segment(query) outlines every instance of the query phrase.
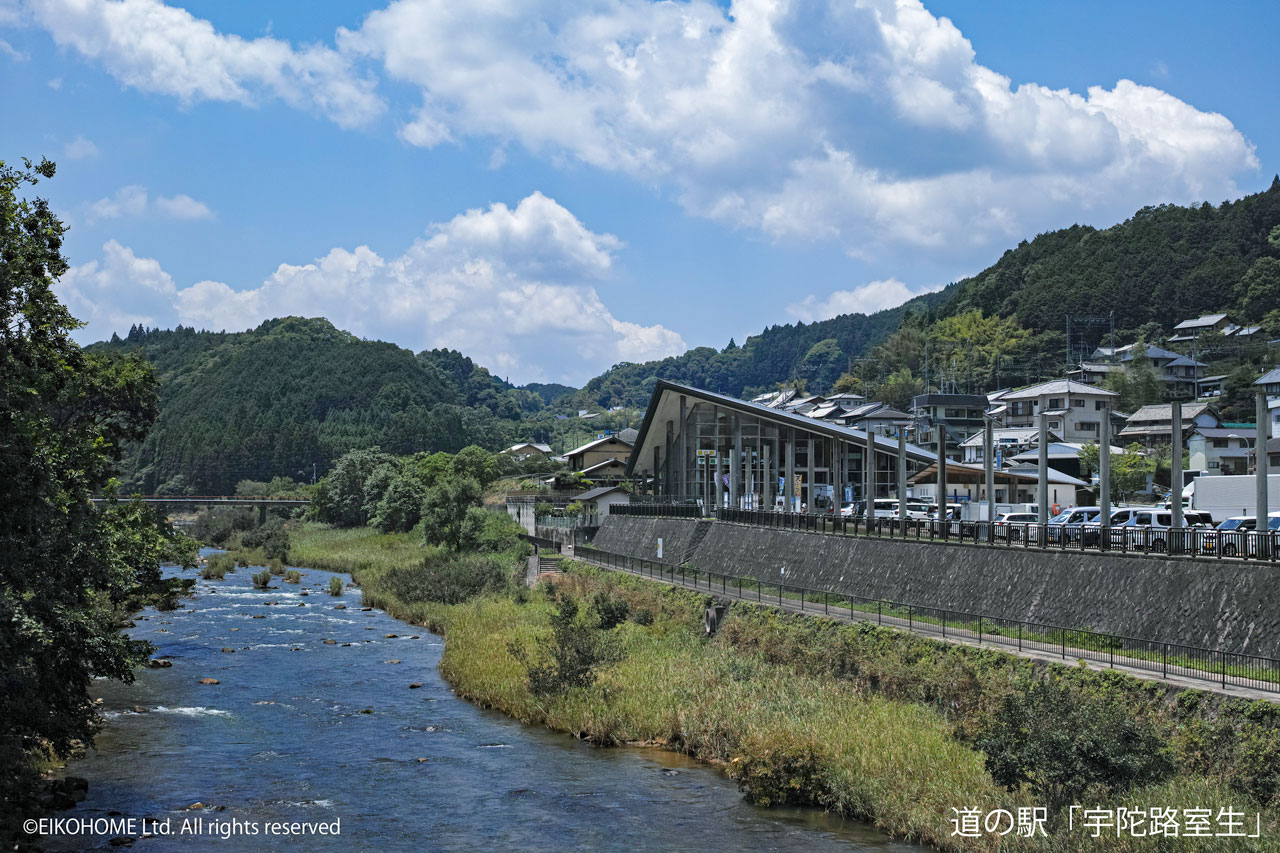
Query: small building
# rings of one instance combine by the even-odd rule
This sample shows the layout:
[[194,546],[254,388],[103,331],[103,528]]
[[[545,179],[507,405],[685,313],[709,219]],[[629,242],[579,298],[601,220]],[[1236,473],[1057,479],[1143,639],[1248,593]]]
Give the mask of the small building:
[[569,465],[573,470],[581,472],[598,464],[610,460],[619,460],[625,464],[631,455],[632,443],[623,440],[620,435],[607,435],[578,447],[566,454]]
[[594,519],[592,524],[598,524],[600,520],[608,516],[612,506],[630,503],[630,494],[620,486],[610,485],[595,488],[575,496],[573,500],[582,504],[584,515]]
[[1254,383],[1255,388],[1262,390],[1269,399],[1280,398],[1280,367],[1277,367],[1261,375]]
[[[995,503],[1035,503],[1038,499],[1039,478],[1037,469],[1007,468],[994,471]],[[947,467],[947,501],[961,503],[986,501],[984,466],[974,466],[961,463],[949,463]],[[1049,509],[1077,505],[1077,491],[1089,489],[1089,483],[1051,468],[1047,471]],[[937,463],[927,466],[908,479],[912,496],[926,500],[937,502]]]
[[860,430],[870,431],[875,434],[885,436],[896,436],[898,430],[903,429],[911,424],[910,415],[884,403],[871,402],[858,405],[847,411],[841,416],[832,420],[837,423]]
[[[1142,407],[1129,416],[1125,426],[1117,436],[1125,443],[1135,441],[1146,447],[1168,446],[1172,440],[1172,404],[1153,404]],[[1209,403],[1191,403],[1182,405],[1182,426],[1185,437],[1192,429],[1220,427],[1221,422],[1215,409]]]
[[1248,460],[1252,453],[1252,445],[1254,434],[1247,431],[1223,427],[1198,427],[1188,440],[1190,470],[1206,475],[1227,475],[1248,474]]
[[958,458],[962,455],[961,446],[966,439],[984,429],[984,415],[988,407],[988,397],[983,394],[928,393],[912,397],[911,415],[916,425],[915,443],[936,453],[942,450],[948,458]]
[[610,458],[583,469],[578,472],[591,481],[608,481],[624,479],[627,465],[625,461],[614,458]]
[[511,456],[516,460],[522,462],[533,459],[549,460],[553,455],[553,449],[546,443],[523,442],[514,445],[502,452]]
[[1164,386],[1165,398],[1193,398],[1199,394],[1199,387],[1206,365],[1185,355],[1155,346],[1136,343],[1121,347],[1098,347],[1079,368],[1068,373],[1069,377],[1091,385],[1099,385],[1112,373],[1122,371],[1136,358],[1142,355],[1149,361],[1157,378]]
[[1006,393],[999,398],[999,403],[1007,408],[1004,415],[1005,427],[1038,427],[1038,418],[1041,413],[1047,414],[1047,429],[1057,434],[1065,441],[1085,443],[1098,440],[1101,434],[1101,421],[1118,395],[1111,391],[1067,379],[1041,383]]
[[1173,333],[1168,340],[1171,344],[1192,341],[1210,330],[1224,332],[1232,325],[1227,314],[1209,314],[1196,318],[1182,321],[1174,327]]
[[[996,453],[997,467],[1003,467],[1019,453],[1038,446],[1038,428],[1032,427],[1002,428],[993,428],[993,449]],[[961,443],[962,461],[966,464],[984,465],[984,453],[985,439],[984,432],[977,432]],[[1052,442],[1061,441],[1061,436],[1050,430],[1048,439]]]
[[[1081,453],[1087,445],[1077,443],[1050,441],[1047,451],[1047,461],[1050,468],[1089,482],[1096,471],[1086,467],[1081,459]],[[1038,467],[1039,449],[1038,445],[1012,457],[1012,467]],[[1126,452],[1123,448],[1111,445],[1111,454],[1113,458]]]
[[1280,437],[1275,437],[1268,440],[1266,446],[1266,450],[1268,457],[1269,466],[1271,470],[1276,470],[1280,469]]

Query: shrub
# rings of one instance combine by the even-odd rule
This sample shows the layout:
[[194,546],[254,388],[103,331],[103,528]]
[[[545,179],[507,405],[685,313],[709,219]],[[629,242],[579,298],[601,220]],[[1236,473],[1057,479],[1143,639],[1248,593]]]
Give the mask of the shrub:
[[241,546],[248,548],[261,548],[265,557],[287,562],[290,543],[289,535],[281,519],[275,518],[258,528],[246,531],[241,537]]
[[234,533],[252,529],[256,522],[253,511],[247,508],[228,508],[224,507],[211,509],[197,515],[192,528],[192,534],[195,539],[216,546],[221,546],[227,543]]
[[268,588],[272,577],[269,571],[264,571],[253,574],[253,582],[255,587],[262,589]]
[[1015,689],[978,732],[974,745],[986,754],[986,766],[995,781],[1012,791],[1027,782],[1035,793],[1058,805],[1081,800],[1087,790],[1111,792],[1160,780],[1172,772],[1173,764],[1163,741],[1153,725],[1104,694],[1081,695],[1058,683],[1038,682],[1025,689]]
[[593,596],[592,607],[598,618],[598,627],[603,630],[609,630],[626,621],[630,611],[630,605],[626,600],[611,597],[602,591]]
[[284,575],[284,582],[292,584],[296,584],[300,583],[302,576],[300,571],[296,570],[288,570]]
[[280,560],[273,558],[268,561],[267,568],[271,575],[277,576],[284,575],[286,571],[284,565]]
[[823,761],[812,744],[787,738],[782,742],[745,749],[742,755],[734,757],[728,766],[728,775],[737,782],[744,796],[753,804],[765,807],[778,806],[824,806],[829,786],[827,775],[823,768]]
[[637,608],[631,615],[631,620],[637,624],[643,626],[648,626],[653,624],[654,618],[653,612],[646,608]]
[[226,565],[210,563],[201,568],[200,575],[202,579],[210,580],[214,579],[219,580],[225,579],[227,571]]
[[566,595],[561,598],[557,608],[551,617],[552,636],[538,638],[536,655],[530,657],[523,648],[509,647],[509,651],[525,667],[531,692],[540,697],[561,694],[573,688],[584,688],[594,684],[599,669],[617,661],[620,657],[617,649],[603,632],[579,620],[579,606],[574,599]]
[[486,592],[503,588],[508,582],[508,561],[498,555],[470,553],[458,554],[434,548],[427,555],[420,566],[389,569],[383,576],[383,582],[390,593],[406,604],[431,601],[447,604],[459,604]]
[[328,593],[332,596],[341,596],[343,592],[343,584],[342,579],[336,576],[331,576],[328,587]]

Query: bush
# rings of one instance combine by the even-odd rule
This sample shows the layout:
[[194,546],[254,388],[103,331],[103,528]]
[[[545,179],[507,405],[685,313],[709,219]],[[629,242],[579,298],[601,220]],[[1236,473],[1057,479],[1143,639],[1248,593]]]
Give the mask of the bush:
[[530,657],[523,648],[509,647],[509,651],[525,667],[531,692],[539,696],[548,696],[561,694],[573,688],[585,688],[594,684],[599,669],[617,661],[621,657],[607,634],[579,620],[579,606],[574,599],[566,595],[560,599],[558,607],[551,617],[552,636],[538,638],[536,655]]
[[211,562],[200,569],[200,578],[208,580],[224,580],[228,569],[222,564],[216,565]]
[[630,605],[626,600],[613,598],[602,591],[593,596],[592,607],[597,615],[597,626],[603,630],[609,630],[626,621],[630,612]]
[[300,571],[296,570],[288,570],[284,575],[284,582],[292,584],[296,584],[300,583],[302,576]]
[[811,744],[799,741],[765,745],[755,748],[744,749],[743,754],[732,759],[728,767],[728,775],[737,782],[746,799],[757,806],[823,806],[829,786],[822,759]]
[[637,608],[631,615],[631,620],[637,624],[643,626],[648,626],[653,624],[654,620],[654,615],[648,608]]
[[247,531],[241,535],[241,545],[246,548],[261,548],[265,557],[282,561],[287,561],[290,544],[290,538],[282,520],[275,518],[260,527]]
[[264,571],[253,574],[253,583],[256,588],[267,589],[269,586],[272,576],[269,571]]
[[328,587],[328,593],[332,596],[341,596],[343,592],[343,584],[342,579],[336,576],[331,576]]
[[1015,689],[979,731],[974,746],[986,754],[986,766],[995,781],[1012,791],[1027,782],[1035,793],[1056,805],[1081,801],[1087,791],[1111,793],[1121,789],[1160,781],[1173,771],[1173,765],[1163,740],[1153,725],[1104,694],[1081,695],[1058,683],[1038,682],[1025,689]]
[[195,539],[218,547],[226,544],[235,533],[252,529],[256,523],[253,511],[248,508],[228,508],[224,507],[211,509],[197,515],[192,528],[192,534]]
[[436,602],[446,604],[458,604],[487,592],[503,588],[509,581],[509,561],[498,555],[470,553],[458,554],[434,548],[427,555],[420,566],[391,569],[384,574],[383,581],[389,592],[405,603]]
[[278,576],[284,575],[286,571],[283,563],[279,560],[274,558],[268,561],[267,569],[271,575]]

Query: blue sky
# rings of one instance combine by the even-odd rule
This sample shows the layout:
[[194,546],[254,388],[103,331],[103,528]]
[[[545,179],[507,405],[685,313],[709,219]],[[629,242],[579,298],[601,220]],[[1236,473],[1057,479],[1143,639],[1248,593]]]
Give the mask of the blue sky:
[[59,175],[40,188],[72,226],[66,250],[74,267],[58,288],[93,340],[136,324],[242,330],[278,314],[325,315],[342,328],[412,348],[454,346],[512,381],[583,381],[619,361],[636,361],[742,338],[768,325],[880,309],[984,268],[1021,239],[1077,222],[1108,226],[1144,204],[1223,200],[1265,188],[1279,168],[1274,86],[1280,66],[1266,38],[1280,23],[1274,4],[879,2],[659,3],[599,0],[577,4],[399,0],[374,5],[76,0],[0,1],[0,159],[47,155],[59,162]]

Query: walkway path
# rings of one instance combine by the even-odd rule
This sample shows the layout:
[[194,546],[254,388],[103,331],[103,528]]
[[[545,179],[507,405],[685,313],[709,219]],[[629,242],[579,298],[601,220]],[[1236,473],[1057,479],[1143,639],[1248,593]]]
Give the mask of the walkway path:
[[946,626],[887,615],[842,608],[831,609],[824,605],[787,598],[781,600],[757,597],[758,590],[740,593],[732,586],[725,588],[692,580],[654,576],[576,556],[571,548],[565,548],[565,556],[613,571],[624,572],[658,583],[711,593],[722,597],[845,622],[874,622],[952,644],[989,648],[1026,658],[1059,664],[1084,662],[1088,668],[1098,671],[1112,669],[1140,679],[1160,682],[1181,688],[1200,690],[1235,697],[1280,703],[1280,693],[1236,685],[1225,686],[1211,679],[1211,672],[1198,677],[1162,673],[1120,662],[1105,662],[1087,659],[1085,651],[1068,646],[1063,650],[1020,647],[1018,638],[983,633],[980,639],[976,632],[952,626]]

